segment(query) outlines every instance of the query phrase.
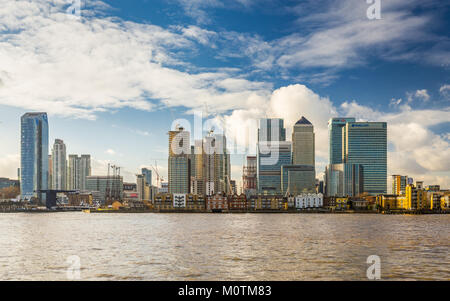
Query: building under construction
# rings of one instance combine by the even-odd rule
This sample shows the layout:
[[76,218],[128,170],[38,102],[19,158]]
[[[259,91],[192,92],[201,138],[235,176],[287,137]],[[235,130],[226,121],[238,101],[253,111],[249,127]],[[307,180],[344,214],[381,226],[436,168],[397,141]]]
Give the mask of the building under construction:
[[122,201],[123,195],[123,178],[120,174],[120,168],[113,165],[108,165],[108,176],[88,176],[86,179],[86,190],[92,193],[94,201],[98,202],[102,205],[110,205],[116,201]]

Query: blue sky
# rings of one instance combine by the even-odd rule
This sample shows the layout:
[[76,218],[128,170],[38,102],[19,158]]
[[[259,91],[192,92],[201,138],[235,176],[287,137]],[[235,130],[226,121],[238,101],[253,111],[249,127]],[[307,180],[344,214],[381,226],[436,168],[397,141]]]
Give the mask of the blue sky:
[[[79,18],[65,12],[70,5],[68,0],[16,1],[0,0],[0,131],[2,143],[0,150],[0,176],[14,177],[19,163],[19,118],[26,111],[47,111],[49,115],[51,142],[56,138],[64,139],[69,153],[90,153],[94,159],[94,174],[104,173],[108,161],[122,166],[127,180],[132,181],[139,168],[158,162],[162,175],[167,173],[167,132],[177,118],[192,120],[194,111],[207,111],[214,120],[234,129],[227,136],[238,144],[242,144],[241,130],[236,131],[236,125],[267,116],[285,118],[289,133],[293,123],[303,115],[313,122],[316,133],[316,163],[319,176],[327,162],[327,119],[339,115],[389,123],[389,172],[406,174],[431,184],[450,186],[449,122],[450,118],[450,5],[443,1],[421,1],[381,0],[381,19],[368,19],[367,14],[368,5],[365,0],[328,1],[228,0],[81,1],[81,14]],[[233,178],[240,180],[243,154],[232,156]]]

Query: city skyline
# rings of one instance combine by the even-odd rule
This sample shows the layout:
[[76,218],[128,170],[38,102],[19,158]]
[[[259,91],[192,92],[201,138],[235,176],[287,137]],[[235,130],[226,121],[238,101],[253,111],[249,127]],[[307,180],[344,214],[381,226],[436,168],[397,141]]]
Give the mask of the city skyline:
[[[264,117],[284,118],[289,141],[293,124],[303,115],[315,125],[317,176],[321,177],[328,161],[327,122],[331,117],[352,116],[358,121],[388,122],[388,175],[404,174],[446,187],[450,187],[449,123],[450,118],[449,95],[450,88],[448,49],[439,37],[446,37],[448,4],[431,1],[434,5],[424,6],[418,0],[405,4],[398,1],[383,4],[382,20],[366,20],[367,3],[341,0],[339,4],[326,1],[317,6],[307,1],[308,18],[304,18],[301,7],[276,1],[267,1],[265,6],[250,0],[246,6],[235,0],[228,8],[195,2],[190,9],[177,0],[172,6],[162,1],[117,3],[100,7],[87,0],[81,11],[81,19],[59,17],[58,13],[65,14],[66,7],[56,3],[44,17],[38,14],[49,9],[43,1],[33,1],[26,12],[32,22],[19,32],[15,18],[3,19],[2,40],[6,56],[2,56],[0,76],[0,133],[5,142],[0,151],[0,175],[15,179],[20,162],[19,127],[18,118],[27,111],[47,111],[52,123],[49,140],[63,139],[68,148],[68,153],[91,153],[93,174],[105,173],[109,161],[128,168],[122,171],[125,179],[131,182],[142,167],[149,167],[157,161],[163,175],[167,179],[167,130],[176,118],[185,118],[193,122],[193,112],[200,111],[228,123],[231,128]],[[245,157],[231,155],[231,178],[240,181]],[[63,36],[76,43],[67,47],[68,54],[59,50],[58,40]],[[66,28],[55,37],[42,29],[41,18],[45,19],[50,29]],[[88,24],[101,24],[113,30],[109,36],[102,31],[94,32]],[[346,41],[344,48],[334,47],[332,37]],[[6,15],[15,16],[20,12],[11,4]],[[174,11],[179,18],[160,18]],[[419,34],[431,37],[425,42],[416,38]],[[18,64],[22,59],[34,62],[25,66]],[[228,138],[245,139],[238,134]],[[131,44],[121,43],[123,36]],[[381,32],[375,37],[366,33]],[[320,27],[312,26],[322,20]],[[328,37],[325,42],[318,37]]]
[[[376,194],[385,194],[393,190],[388,185],[394,185],[394,175],[387,174],[386,158],[380,155],[387,152],[386,142],[387,138],[387,124],[382,122],[355,122],[353,117],[339,117],[328,120],[329,140],[330,149],[329,158],[330,164],[335,165],[334,169],[340,170],[345,180],[350,182],[344,184],[341,178],[339,184],[332,178],[327,178],[327,171],[328,165],[325,167],[323,178],[313,176],[313,179],[322,180],[326,183],[333,183],[332,185],[347,185],[348,190],[340,188],[332,188],[333,193],[347,191],[348,195],[357,195],[362,192],[369,192]],[[257,143],[256,148],[258,151],[258,145],[268,143],[268,147],[263,145],[264,160],[270,160],[262,165],[268,165],[269,170],[277,170],[279,180],[275,181],[280,185],[278,188],[263,189],[258,187],[259,192],[268,191],[273,189],[279,193],[286,193],[287,176],[286,172],[284,181],[282,176],[283,172],[282,166],[284,165],[287,173],[291,168],[306,171],[305,167],[309,164],[312,168],[313,173],[316,174],[315,165],[311,165],[309,161],[313,162],[310,158],[315,156],[314,146],[315,142],[313,126],[303,115],[294,126],[292,133],[292,138],[297,140],[297,146],[300,150],[295,150],[293,141],[288,141],[285,136],[286,130],[283,119],[271,119],[263,118],[258,121],[259,127],[256,134],[263,140]],[[85,185],[85,177],[91,176],[90,155],[79,155],[70,154],[66,155],[66,146],[63,140],[59,139],[55,139],[53,147],[49,144],[48,165],[47,171],[48,185],[48,189],[64,190],[66,189],[84,190]],[[197,142],[202,142],[203,156],[209,152],[208,145],[214,145],[208,139],[222,137],[225,142],[219,143],[220,146],[225,145],[223,149],[227,157],[230,156],[227,149],[226,138],[225,134],[213,135],[211,130],[208,134],[204,133],[202,140],[197,140],[191,145],[190,132],[185,130],[177,125],[176,131],[169,131],[169,152],[173,154],[168,156],[169,160],[168,168],[170,166],[171,158],[175,156],[186,159],[185,174],[181,176],[186,183],[182,184],[184,188],[171,192],[174,193],[195,193],[192,189],[193,181],[198,169],[196,165],[196,157],[201,154],[197,146]],[[356,176],[364,179],[363,174],[374,168],[369,166],[379,166],[380,163],[384,166],[381,175],[378,170],[374,175],[377,177],[375,181],[370,180],[374,171],[366,175],[367,184],[363,180],[351,183],[354,180],[353,175],[357,171]],[[134,179],[124,179],[124,182],[132,182],[136,181],[136,176],[145,176],[146,182],[151,188],[152,184],[152,170],[148,168],[143,167],[140,174],[136,174]],[[49,128],[48,121],[45,113],[39,112],[27,112],[22,117],[22,124],[24,123],[23,119],[28,117],[41,116],[45,116],[46,127]],[[271,137],[270,131],[274,135],[277,145],[270,145],[270,141],[266,141],[260,137]],[[359,152],[364,145],[371,148],[363,152],[359,153],[349,149],[351,145]],[[294,162],[295,153],[299,157],[303,157],[307,162],[299,161],[300,165]],[[230,178],[229,180],[234,182],[241,180],[244,174],[243,171],[236,179]],[[376,189],[372,192],[373,186],[377,187],[381,187],[382,179],[386,180],[382,190]],[[95,176],[105,176],[106,172],[102,171],[97,174],[91,174]],[[63,182],[56,185],[56,177],[61,182],[61,178],[66,178]],[[252,156],[251,152],[246,154],[238,154],[245,157]],[[227,188],[226,180],[222,178],[221,183]],[[239,185],[237,190],[243,192],[243,186]],[[62,164],[65,168],[58,170],[58,165]],[[383,141],[380,150],[375,148]],[[162,178],[166,178],[169,183],[171,177],[164,177],[158,174]],[[273,179],[267,179],[268,183],[273,184]],[[303,135],[308,135],[308,131],[311,131],[311,138]],[[352,136],[352,142],[345,136]],[[337,146],[343,150],[336,152]],[[208,189],[203,188],[198,191],[207,191]],[[273,152],[279,153],[273,158]],[[351,172],[347,176],[344,170]],[[441,185],[434,183],[427,183],[430,185]],[[200,173],[207,173],[207,168]],[[356,133],[351,135],[350,129]],[[362,185],[359,189],[354,186]],[[309,126],[313,130],[306,130]],[[259,177],[259,172],[257,172],[257,180]],[[186,139],[189,143],[183,143]],[[381,159],[379,164],[375,162]],[[260,160],[257,166],[261,166]],[[127,167],[119,167],[124,170]],[[64,176],[58,176],[58,174],[64,174]],[[27,131],[26,127],[21,130]],[[343,133],[338,135],[334,132]],[[342,141],[338,143],[337,145],[335,141]],[[56,155],[59,151],[62,154]],[[307,142],[309,138],[312,142]],[[179,155],[174,155],[174,153],[179,153]],[[245,167],[245,163],[240,167]],[[205,181],[200,176],[200,180]],[[211,187],[210,191],[215,191]],[[228,189],[223,189],[220,191],[225,191]],[[371,139],[367,140],[368,137],[372,137]],[[361,158],[366,158],[362,161],[361,162]],[[288,156],[283,155],[285,152]],[[216,149],[216,145],[212,146]],[[312,151],[308,149],[312,147]],[[335,155],[339,152],[339,156]],[[300,134],[304,136],[297,136]],[[257,183],[259,187],[259,181]]]
[[99,281],[118,292],[113,282],[142,283],[147,292],[160,292],[169,297],[274,297],[301,292],[304,280],[313,291],[310,281],[342,282],[329,291],[377,281],[449,281],[449,274],[450,175],[450,0],[29,0],[0,0],[0,267],[0,281],[22,281],[14,290],[34,281],[43,281],[30,287],[39,291],[52,281]]

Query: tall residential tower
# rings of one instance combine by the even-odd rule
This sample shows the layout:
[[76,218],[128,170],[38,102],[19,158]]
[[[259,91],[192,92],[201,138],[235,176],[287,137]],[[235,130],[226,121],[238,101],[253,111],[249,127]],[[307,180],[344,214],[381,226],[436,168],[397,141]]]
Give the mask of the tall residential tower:
[[56,139],[53,146],[52,153],[52,177],[51,175],[52,182],[52,186],[51,186],[53,190],[66,190],[67,178],[67,165],[66,150],[66,146],[62,140]]
[[21,197],[25,199],[29,199],[33,197],[37,198],[41,205],[45,205],[46,201],[46,197],[45,193],[39,193],[40,190],[48,190],[48,166],[49,144],[48,119],[46,113],[26,113],[21,118],[21,160],[20,177]]

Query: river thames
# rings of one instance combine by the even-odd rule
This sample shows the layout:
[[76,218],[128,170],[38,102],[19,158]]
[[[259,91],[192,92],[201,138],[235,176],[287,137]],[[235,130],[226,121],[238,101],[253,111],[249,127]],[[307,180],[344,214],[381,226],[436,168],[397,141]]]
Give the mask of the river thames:
[[367,280],[367,256],[376,255],[381,259],[381,280],[450,280],[450,215],[390,215],[368,214],[159,214],[152,213],[134,214],[119,213],[93,214],[73,212],[69,213],[12,213],[0,214],[0,280],[67,280],[69,268],[73,268],[73,258],[79,259],[80,266],[79,275],[81,280],[322,280]]

